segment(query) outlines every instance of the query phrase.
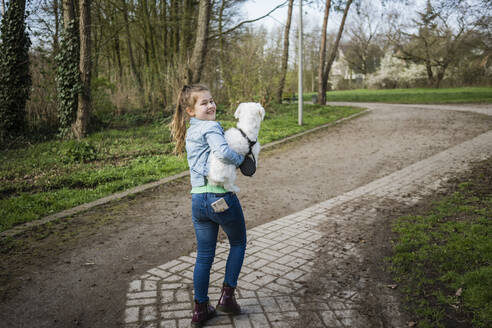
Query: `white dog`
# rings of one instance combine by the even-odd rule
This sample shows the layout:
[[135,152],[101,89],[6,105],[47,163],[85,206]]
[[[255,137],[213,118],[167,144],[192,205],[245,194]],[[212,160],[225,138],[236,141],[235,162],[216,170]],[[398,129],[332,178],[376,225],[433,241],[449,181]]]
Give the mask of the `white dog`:
[[[251,149],[252,153],[257,165],[259,152],[261,147],[257,140],[261,122],[264,118],[265,112],[264,108],[258,103],[240,103],[233,116],[238,120],[237,127],[228,129],[225,133],[225,138],[230,148],[239,154],[246,155],[250,152],[250,141],[255,142]],[[209,156],[209,169],[208,182],[212,185],[223,185],[228,191],[239,192],[240,188],[235,185],[236,175],[236,169],[235,165],[222,162],[212,153]]]

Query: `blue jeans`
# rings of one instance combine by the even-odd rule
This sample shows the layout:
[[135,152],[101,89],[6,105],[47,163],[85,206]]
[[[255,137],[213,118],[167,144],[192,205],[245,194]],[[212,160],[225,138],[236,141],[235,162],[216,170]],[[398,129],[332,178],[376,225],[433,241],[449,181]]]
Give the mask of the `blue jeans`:
[[[219,226],[221,226],[228,237],[230,245],[230,249],[226,265],[224,282],[232,287],[236,287],[238,278],[243,262],[246,245],[246,229],[244,217],[241,206],[237,197],[234,193],[229,193],[224,194],[204,193],[196,194],[192,194],[192,216],[197,242],[197,254],[194,272],[194,286],[195,298],[199,303],[208,301],[208,291],[210,275],[210,270],[214,260]],[[229,207],[226,211],[219,213],[214,212],[210,204],[221,198],[224,198]]]

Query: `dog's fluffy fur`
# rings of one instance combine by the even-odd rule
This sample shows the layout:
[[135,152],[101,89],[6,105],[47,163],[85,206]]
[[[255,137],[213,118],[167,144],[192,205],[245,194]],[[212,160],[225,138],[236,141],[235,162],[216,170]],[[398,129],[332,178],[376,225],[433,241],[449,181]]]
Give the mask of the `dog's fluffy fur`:
[[[246,155],[249,151],[249,145],[248,141],[241,133],[238,129],[241,129],[248,137],[252,141],[257,140],[260,126],[265,114],[265,111],[261,104],[249,102],[250,103],[241,103],[236,110],[234,116],[238,119],[237,128],[230,128],[225,133],[225,138],[230,148],[239,154]],[[241,189],[235,185],[236,175],[236,169],[235,165],[222,162],[212,153],[209,156],[209,169],[208,182],[212,185],[221,185],[229,191],[237,192]],[[256,161],[256,165],[258,165],[258,156],[261,148],[258,141],[252,148],[252,152]]]

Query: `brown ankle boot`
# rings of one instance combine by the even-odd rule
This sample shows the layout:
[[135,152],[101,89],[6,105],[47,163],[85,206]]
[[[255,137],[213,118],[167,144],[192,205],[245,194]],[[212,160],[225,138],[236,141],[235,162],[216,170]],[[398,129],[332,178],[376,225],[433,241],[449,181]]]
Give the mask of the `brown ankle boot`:
[[221,295],[216,308],[220,311],[223,312],[233,314],[240,314],[241,310],[240,307],[236,301],[234,293],[235,292],[235,288],[231,287],[226,284],[223,285],[223,286]]
[[209,302],[199,303],[195,300],[193,315],[191,323],[191,327],[195,328],[199,328],[202,327],[205,322],[215,316],[216,312],[213,306],[209,305]]

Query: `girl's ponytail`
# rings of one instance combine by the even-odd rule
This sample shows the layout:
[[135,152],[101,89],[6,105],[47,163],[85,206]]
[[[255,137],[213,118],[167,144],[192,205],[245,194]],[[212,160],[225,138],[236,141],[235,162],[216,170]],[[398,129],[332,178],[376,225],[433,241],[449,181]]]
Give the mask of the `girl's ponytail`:
[[173,118],[170,124],[171,135],[172,139],[175,143],[174,152],[176,155],[180,154],[184,151],[186,132],[186,114],[185,110],[187,105],[182,103],[185,97],[186,99],[187,87],[186,85],[179,91],[177,102],[176,109],[174,113]]
[[186,125],[187,117],[186,108],[188,107],[193,108],[197,99],[193,99],[192,95],[194,92],[209,91],[209,90],[206,86],[199,84],[195,84],[193,85],[184,85],[180,91],[178,95],[177,103],[175,112],[173,116],[173,119],[170,124],[171,135],[172,139],[175,143],[174,152],[177,155],[183,153],[185,147],[186,129]]

